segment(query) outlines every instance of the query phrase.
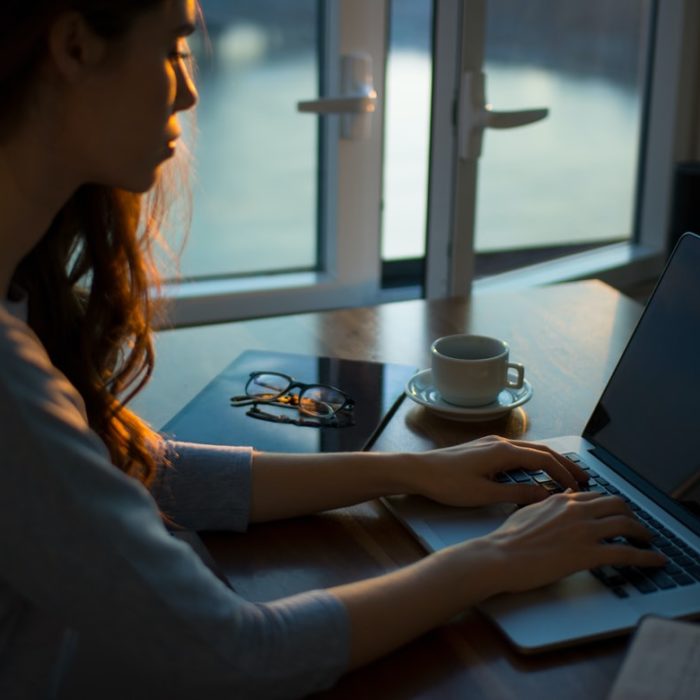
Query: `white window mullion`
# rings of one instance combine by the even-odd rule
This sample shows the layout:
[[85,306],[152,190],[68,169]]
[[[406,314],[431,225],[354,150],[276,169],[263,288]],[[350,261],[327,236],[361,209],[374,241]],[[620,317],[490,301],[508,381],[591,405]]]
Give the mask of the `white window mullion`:
[[433,114],[431,141],[431,167],[426,285],[426,297],[467,296],[471,288],[474,265],[474,236],[478,156],[459,157],[459,142],[458,125],[463,117],[461,113],[460,87],[463,74],[467,72],[478,74],[483,70],[486,15],[486,0],[441,0],[436,3]]
[[[338,139],[336,169],[337,189],[337,203],[335,225],[336,234],[332,238],[335,243],[334,259],[327,262],[333,266],[338,283],[343,289],[344,305],[374,303],[378,300],[381,281],[380,239],[381,213],[385,61],[386,55],[388,0],[339,0],[340,45],[338,53],[341,57],[361,50],[372,57],[374,86],[379,97],[375,111],[372,115],[369,137],[356,140]],[[334,128],[338,128],[337,119]]]
[[425,286],[425,296],[430,299],[449,296],[451,274],[449,265],[454,212],[455,162],[457,147],[455,112],[459,74],[461,38],[461,0],[435,0],[434,21],[433,89],[431,113],[430,159]]

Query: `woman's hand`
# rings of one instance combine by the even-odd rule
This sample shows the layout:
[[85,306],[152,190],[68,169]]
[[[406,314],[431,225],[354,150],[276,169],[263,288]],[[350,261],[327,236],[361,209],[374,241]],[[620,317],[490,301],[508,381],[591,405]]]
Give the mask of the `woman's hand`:
[[635,547],[620,541],[608,543],[604,540],[622,536],[640,542],[648,542],[652,535],[636,518],[622,499],[591,492],[567,492],[549,497],[545,502],[518,510],[498,529],[483,539],[493,544],[501,556],[503,580],[496,586],[498,590],[512,592],[532,589],[552,582],[579,570],[590,569],[605,565],[617,565],[646,567],[663,566],[667,560],[664,555],[654,550]]
[[545,488],[533,484],[499,483],[493,479],[497,473],[516,469],[543,470],[565,489],[579,490],[579,484],[588,481],[588,475],[575,464],[546,446],[524,441],[512,441],[496,436],[489,436],[468,443],[412,455],[411,459],[416,461],[412,476],[414,484],[413,492],[447,505],[458,506],[475,506],[501,502],[529,504],[544,500],[550,494]]
[[331,590],[344,604],[349,616],[351,628],[350,667],[367,663],[454,616],[470,606],[499,593],[537,588],[579,570],[593,568],[606,564],[658,566],[665,562],[665,557],[659,553],[622,544],[606,544],[603,539],[622,535],[647,541],[651,535],[635,519],[621,499],[588,492],[566,492],[517,511],[498,529],[489,535],[451,546],[383,576],[338,587]]
[[499,483],[494,478],[499,472],[517,469],[543,470],[564,488],[579,489],[578,483],[587,481],[586,473],[569,460],[543,445],[491,436],[461,445],[419,453],[379,452],[294,454],[254,452],[252,469],[251,523],[290,517],[346,506],[387,495],[404,494],[419,494],[451,506],[475,506],[501,502],[528,504],[545,499],[549,492],[541,486],[531,484]]

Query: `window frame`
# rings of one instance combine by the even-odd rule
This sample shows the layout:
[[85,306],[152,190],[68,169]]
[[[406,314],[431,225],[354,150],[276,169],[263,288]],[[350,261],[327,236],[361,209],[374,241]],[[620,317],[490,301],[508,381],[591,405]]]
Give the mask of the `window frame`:
[[[319,120],[319,170],[324,181],[319,185],[323,204],[319,206],[319,270],[281,272],[277,274],[236,276],[224,278],[169,282],[162,286],[162,295],[167,305],[167,324],[174,326],[184,326],[329,308],[376,303],[381,285],[381,269],[379,257],[381,192],[381,167],[383,132],[383,106],[381,101],[373,115],[372,133],[369,139],[362,141],[348,141],[340,138],[339,117],[307,117]],[[321,55],[321,93],[327,95],[338,94],[340,56],[355,50],[365,51],[373,57],[375,89],[383,96],[388,12],[388,0],[319,0],[322,39],[319,48]],[[299,94],[299,100],[314,97]]]
[[655,0],[648,47],[649,77],[645,98],[644,124],[641,137],[636,212],[632,240],[481,279],[474,281],[474,212],[477,175],[475,162],[458,161],[454,156],[457,150],[456,118],[461,71],[481,67],[483,60],[483,31],[486,7],[485,0],[442,0],[437,4],[436,37],[436,103],[442,106],[442,112],[435,112],[431,166],[434,180],[431,184],[426,291],[427,298],[465,295],[474,292],[511,290],[596,276],[614,285],[630,284],[654,277],[660,272],[665,258],[672,203],[673,169],[678,161],[698,156],[700,73],[700,54],[697,50],[700,9],[692,0]]
[[[700,6],[692,0],[655,0],[655,16],[644,127],[640,147],[641,168],[634,239],[474,281],[473,225],[478,173],[476,164],[457,161],[456,113],[461,72],[483,58],[485,0],[436,0],[434,14],[434,59],[426,255],[424,264],[412,268],[425,270],[424,285],[403,276],[404,286],[383,286],[380,242],[382,179],[383,94],[389,0],[319,0],[325,11],[325,88],[329,94],[337,88],[339,54],[361,47],[372,54],[375,64],[375,82],[380,98],[369,142],[340,142],[337,117],[321,119],[323,170],[328,178],[327,205],[321,209],[321,270],[316,271],[167,284],[163,293],[170,302],[170,324],[187,325],[371,304],[417,297],[435,298],[509,289],[594,277],[619,285],[647,279],[659,273],[665,257],[667,232],[671,214],[673,170],[678,161],[700,157]],[[363,191],[362,199],[335,195],[342,189]],[[360,176],[369,162],[373,174]]]

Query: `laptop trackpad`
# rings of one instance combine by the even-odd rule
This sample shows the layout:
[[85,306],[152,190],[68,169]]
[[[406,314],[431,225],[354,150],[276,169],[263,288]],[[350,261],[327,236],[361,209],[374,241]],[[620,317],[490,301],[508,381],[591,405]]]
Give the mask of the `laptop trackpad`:
[[393,496],[383,499],[390,509],[419,539],[428,550],[435,551],[466,540],[484,536],[499,527],[509,515],[518,508],[513,504],[496,504],[491,506],[468,508],[448,507],[418,496]]

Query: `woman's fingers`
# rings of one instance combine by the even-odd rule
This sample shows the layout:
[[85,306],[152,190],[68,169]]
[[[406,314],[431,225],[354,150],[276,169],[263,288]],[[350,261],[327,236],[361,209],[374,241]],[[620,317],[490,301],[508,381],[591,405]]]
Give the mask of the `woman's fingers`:
[[534,471],[543,470],[554,480],[566,488],[570,488],[576,490],[580,488],[579,482],[568,468],[550,452],[536,449],[529,446],[516,445],[517,453],[514,457],[512,469],[520,468],[529,471]]
[[586,508],[590,516],[600,518],[606,516],[618,514],[626,515],[633,518],[633,512],[624,500],[618,496],[608,495],[601,494],[597,492],[579,492],[572,495],[574,501],[586,503]]
[[566,488],[578,489],[580,483],[586,483],[589,478],[585,471],[565,457],[547,446],[520,440],[509,440],[498,436],[492,435],[472,441],[469,445],[483,454],[482,463],[491,474],[501,471],[508,471],[518,469],[533,471],[543,470],[553,479]]
[[664,554],[655,550],[638,548],[629,545],[619,544],[603,544],[600,548],[600,565],[634,566],[641,567],[660,567],[667,563],[668,559]]
[[[624,504],[624,502],[620,498],[613,496],[607,496],[596,491],[575,491],[568,489],[565,493],[570,496],[571,500],[579,502],[598,501],[602,499],[613,499],[617,505]],[[610,508],[610,505],[606,506]]]
[[[522,505],[527,505],[537,503],[546,499],[552,495],[548,490],[541,486],[533,484],[524,484],[502,483],[492,481],[484,485],[483,495],[485,503],[507,502]],[[631,516],[632,512],[621,498],[613,496],[606,496],[597,492],[583,492],[567,489],[566,494],[571,496],[579,503],[597,502],[590,508],[589,517],[601,517],[616,513]]]
[[[544,500],[553,494],[543,487],[535,484],[521,484],[490,482],[484,486],[484,498],[489,502],[508,502],[523,505],[533,504]],[[605,496],[597,492],[581,492],[568,489],[565,493],[574,496],[576,501],[583,503],[595,501],[603,503],[597,503],[590,513],[590,517],[600,517],[616,513],[631,515],[631,512],[622,499],[614,496]]]
[[[529,450],[541,453],[542,456],[547,456],[573,476],[576,481],[582,483],[586,483],[589,478],[587,472],[578,465],[546,445],[518,440],[512,440],[510,444]],[[531,455],[536,459],[536,455]]]
[[489,503],[498,503],[502,502],[523,505],[533,504],[545,500],[550,494],[546,489],[540,486],[532,484],[503,484],[496,482],[488,482],[484,487],[483,495],[484,497],[484,504]]
[[591,533],[596,539],[601,540],[620,536],[629,537],[643,542],[647,542],[652,539],[653,534],[638,521],[626,515],[613,515],[601,518],[591,523]]
[[570,507],[574,506],[578,513],[574,515],[584,526],[585,538],[597,546],[599,555],[603,558],[602,564],[632,565],[645,567],[663,566],[667,558],[661,552],[618,542],[605,542],[613,538],[623,537],[643,543],[650,541],[653,535],[633,514],[625,502],[617,496],[605,496],[590,492],[566,492]]
[[548,583],[578,570],[595,568],[604,565],[651,567],[663,566],[667,561],[664,555],[652,549],[637,548],[620,538],[627,538],[648,541],[651,534],[638,522],[622,499],[593,493],[568,491],[516,511],[496,530],[488,536],[499,547],[503,549],[517,575],[511,575],[504,582],[505,590],[524,590]]

